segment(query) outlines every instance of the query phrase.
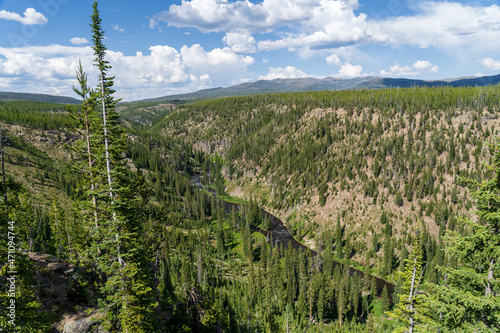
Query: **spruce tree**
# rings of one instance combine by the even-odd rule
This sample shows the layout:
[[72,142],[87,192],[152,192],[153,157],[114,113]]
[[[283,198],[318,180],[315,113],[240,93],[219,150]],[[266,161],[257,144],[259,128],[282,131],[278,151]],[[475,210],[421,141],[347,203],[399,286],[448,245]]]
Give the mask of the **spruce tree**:
[[401,275],[403,282],[401,287],[401,291],[398,295],[399,299],[397,305],[389,315],[398,321],[400,326],[396,328],[395,332],[413,332],[422,331],[422,325],[428,323],[425,314],[426,296],[418,290],[421,284],[424,270],[421,251],[422,244],[421,239],[421,231],[418,226],[416,233],[413,251],[409,259],[405,260],[406,265],[405,270]]
[[116,133],[112,133],[112,128],[116,128],[117,116],[115,112],[115,106],[118,101],[114,99],[112,95],[116,90],[112,89],[114,83],[114,77],[107,76],[107,72],[111,67],[108,61],[104,60],[106,48],[103,42],[104,36],[104,32],[101,26],[102,19],[100,18],[97,0],[95,0],[93,4],[93,13],[91,17],[92,21],[91,25],[93,34],[92,38],[94,54],[94,61],[99,71],[99,98],[102,108],[103,132],[106,172],[109,189],[109,194],[111,198],[114,196],[112,185],[111,164],[111,158],[110,154],[109,139]]
[[440,271],[446,276],[446,284],[432,286],[430,304],[440,316],[434,317],[437,326],[456,331],[500,331],[500,290],[499,275],[500,265],[499,261],[500,255],[500,139],[496,138],[496,143],[490,146],[490,150],[493,154],[493,164],[486,167],[493,173],[493,177],[480,183],[472,179],[460,179],[466,183],[476,202],[477,219],[460,218],[459,222],[464,233],[454,230],[448,230],[445,237],[446,245],[445,251],[450,258],[457,261],[456,267],[439,267]]
[[96,262],[96,268],[102,280],[100,287],[99,310],[103,328],[111,332],[154,332],[153,312],[156,306],[153,299],[152,281],[149,272],[149,262],[140,240],[143,232],[142,214],[139,205],[141,185],[145,182],[139,174],[133,175],[127,168],[123,156],[126,138],[118,122],[118,116],[114,109],[117,100],[113,98],[113,78],[106,75],[111,66],[104,58],[106,49],[103,43],[104,33],[101,27],[101,19],[96,0],[93,7],[92,21],[91,25],[93,34],[92,39],[96,65],[100,74],[99,80],[100,84],[96,98],[102,106],[102,111],[99,115],[103,123],[93,122],[88,130],[93,142],[92,151],[87,150],[90,165],[88,174],[93,175],[87,183],[85,193],[92,198],[93,208],[98,212],[90,218],[96,222],[91,234],[91,256]]
[[338,218],[335,233],[335,248],[337,256],[342,259],[342,238],[343,234],[341,224],[340,226],[340,221]]
[[[80,89],[73,87],[73,91],[82,99],[81,112],[79,115],[76,107],[67,106],[67,109],[80,126],[85,129],[85,140],[84,142],[86,150],[82,147],[81,150],[74,149],[79,155],[84,164],[88,161],[88,167],[81,165],[82,169],[86,171],[86,176],[89,180],[92,193],[95,189],[94,168],[94,162],[93,149],[94,143],[92,142],[93,136],[91,131],[97,131],[96,126],[98,126],[98,119],[97,119],[94,111],[96,104],[96,92],[89,87],[87,81],[87,76],[83,70],[81,63],[80,61],[78,69],[76,74],[77,80],[80,86]],[[95,225],[97,229],[98,219],[96,195],[92,194],[92,201]]]

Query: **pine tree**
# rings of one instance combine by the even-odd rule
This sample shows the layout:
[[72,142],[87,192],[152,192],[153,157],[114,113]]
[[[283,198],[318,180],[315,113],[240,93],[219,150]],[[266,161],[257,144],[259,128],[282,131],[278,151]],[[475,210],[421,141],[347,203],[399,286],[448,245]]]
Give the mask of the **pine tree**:
[[50,213],[51,227],[51,233],[56,243],[56,251],[60,261],[64,253],[62,252],[67,253],[68,248],[70,244],[70,239],[71,239],[69,227],[66,220],[64,211],[56,200],[54,200],[51,209]]
[[396,332],[417,332],[427,321],[425,314],[426,306],[426,296],[418,290],[423,277],[423,273],[421,249],[422,244],[421,239],[421,233],[420,228],[417,228],[413,250],[413,252],[406,261],[405,271],[401,274],[403,281],[401,291],[398,295],[399,301],[393,311],[388,314],[395,319],[401,324],[396,330]]
[[97,0],[95,0],[93,4],[93,13],[91,17],[92,21],[91,25],[93,34],[92,38],[94,54],[94,61],[99,71],[99,97],[102,107],[103,133],[106,172],[109,189],[109,195],[112,199],[114,195],[112,186],[111,163],[109,140],[116,133],[112,133],[112,128],[116,128],[117,116],[115,112],[115,106],[118,101],[114,99],[112,95],[115,91],[112,88],[114,84],[114,77],[107,76],[107,72],[111,67],[108,62],[104,59],[106,48],[103,42],[104,36],[104,32],[101,26],[102,19],[100,18]]
[[343,321],[345,317],[350,309],[351,305],[349,302],[349,285],[348,272],[344,272],[337,289],[337,309],[339,321],[339,325],[342,326]]
[[393,239],[386,235],[383,250],[384,251],[383,264],[382,273],[383,275],[387,275],[391,274],[395,259],[394,248]]
[[383,211],[380,218],[380,223],[383,225],[385,225],[388,219],[385,211]]
[[341,225],[340,224],[340,220],[337,220],[337,223],[335,233],[335,245],[336,253],[339,258],[342,258],[342,238],[343,234]]
[[[88,167],[81,166],[86,172],[85,176],[88,177],[90,184],[91,192],[95,191],[94,166],[93,146],[92,137],[92,130],[97,131],[98,119],[96,118],[94,110],[96,105],[96,100],[97,94],[88,86],[87,77],[83,69],[80,61],[76,76],[80,86],[80,89],[73,87],[73,91],[82,99],[81,114],[78,114],[77,109],[78,108],[67,105],[67,109],[78,124],[85,128],[85,142],[86,150],[80,147],[81,151],[75,148],[73,150],[77,152],[82,161],[88,160]],[[95,225],[96,229],[98,226],[98,220],[97,203],[95,194],[91,194]]]
[[153,313],[156,305],[153,301],[152,281],[149,272],[148,259],[140,239],[143,231],[142,217],[140,213],[139,200],[140,189],[145,180],[138,174],[134,176],[127,170],[123,155],[126,139],[118,123],[118,117],[114,109],[116,101],[113,97],[113,77],[107,77],[106,73],[111,67],[104,58],[106,49],[103,43],[104,33],[101,27],[101,19],[96,0],[93,4],[92,27],[93,34],[92,38],[96,64],[100,74],[100,92],[97,97],[102,106],[102,126],[95,125],[90,131],[97,142],[91,155],[95,157],[92,163],[92,181],[94,188],[87,189],[87,193],[95,197],[98,221],[92,233],[92,255],[96,261],[97,268],[104,281],[101,286],[99,304],[103,322],[103,328],[110,331],[137,332],[150,332],[154,330]]
[[388,291],[386,285],[384,285],[381,298],[382,309],[384,312],[389,310],[390,308],[390,303]]
[[445,238],[446,246],[445,251],[450,258],[457,261],[456,267],[439,267],[440,272],[446,275],[446,285],[433,285],[430,303],[439,315],[435,319],[437,326],[445,327],[451,330],[478,331],[500,331],[500,284],[498,280],[500,267],[499,259],[500,255],[500,139],[496,138],[496,143],[491,145],[490,149],[493,153],[493,164],[486,167],[494,173],[492,179],[479,183],[472,179],[462,179],[467,185],[476,203],[478,219],[474,220],[466,218],[459,219],[463,232],[448,230]]

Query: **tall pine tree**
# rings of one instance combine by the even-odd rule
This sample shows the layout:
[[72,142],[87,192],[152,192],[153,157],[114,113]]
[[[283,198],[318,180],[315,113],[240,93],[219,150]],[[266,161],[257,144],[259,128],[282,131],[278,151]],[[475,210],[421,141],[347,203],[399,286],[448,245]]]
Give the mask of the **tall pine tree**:
[[395,329],[395,332],[411,332],[425,331],[427,321],[426,310],[426,294],[418,291],[421,284],[424,270],[421,250],[422,246],[420,226],[418,227],[416,233],[413,246],[413,252],[410,256],[410,258],[405,260],[405,271],[401,273],[403,282],[399,296],[399,301],[397,305],[389,315],[394,318],[399,322],[400,326]]
[[100,112],[96,113],[101,122],[89,121],[86,107],[82,114],[85,118],[87,140],[81,157],[85,156],[88,160],[85,182],[81,187],[87,199],[93,199],[88,210],[93,212],[87,215],[87,225],[92,225],[90,255],[95,261],[95,268],[101,277],[99,308],[103,328],[111,332],[153,332],[154,328],[153,312],[156,306],[153,300],[152,280],[149,271],[149,261],[140,239],[143,233],[143,217],[139,206],[140,197],[139,192],[144,181],[140,174],[134,174],[127,169],[124,157],[126,138],[119,124],[115,106],[117,102],[113,96],[113,78],[106,75],[111,66],[105,59],[106,48],[103,43],[104,35],[97,0],[93,5],[92,21],[91,25],[93,34],[92,39],[96,65],[99,70],[99,88],[93,92],[86,88],[85,75],[81,73],[78,78],[80,82],[85,106],[91,103],[85,100],[86,93],[90,93],[90,100],[96,102],[91,105],[101,105]]

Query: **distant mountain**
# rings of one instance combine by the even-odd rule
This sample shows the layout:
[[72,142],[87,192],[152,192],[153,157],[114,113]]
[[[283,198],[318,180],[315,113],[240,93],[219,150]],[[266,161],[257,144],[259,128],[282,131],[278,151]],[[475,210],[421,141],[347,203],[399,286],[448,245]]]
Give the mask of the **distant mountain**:
[[47,102],[61,104],[78,104],[82,102],[77,99],[69,97],[51,95],[41,94],[26,93],[6,92],[0,92],[0,101],[12,101],[19,100],[26,101]]
[[439,80],[424,80],[400,78],[364,77],[349,79],[340,79],[329,77],[323,79],[309,78],[297,78],[266,80],[260,80],[253,82],[245,83],[229,87],[220,87],[201,90],[191,93],[165,96],[139,101],[142,102],[167,102],[186,101],[200,99],[237,96],[272,93],[307,91],[340,90],[353,89],[380,89],[392,87],[433,86],[476,86],[495,85],[500,82],[500,75],[493,76],[473,77]]
[[[474,87],[476,86],[497,85],[500,81],[500,75],[493,75],[495,76],[472,77],[452,79],[440,80],[435,80],[431,81],[423,80],[410,79],[400,78],[377,78],[370,84],[379,83],[383,88],[390,87],[400,87],[425,86],[429,87],[440,86],[454,86],[452,87],[470,86]],[[360,85],[361,88],[364,85]]]

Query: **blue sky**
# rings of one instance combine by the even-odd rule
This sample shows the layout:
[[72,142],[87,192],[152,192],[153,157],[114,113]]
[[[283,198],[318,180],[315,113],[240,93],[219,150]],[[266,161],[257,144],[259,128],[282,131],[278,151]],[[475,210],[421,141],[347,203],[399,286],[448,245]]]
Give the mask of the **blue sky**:
[[[498,1],[433,1],[399,0],[376,1],[370,0],[234,0],[104,1],[98,3],[106,36],[107,58],[113,67],[117,97],[132,100],[189,92],[211,87],[226,86],[262,79],[293,77],[338,77],[377,76],[434,79],[481,75],[493,75],[500,72],[500,7]],[[73,96],[74,74],[80,59],[93,85],[97,80],[97,71],[92,67],[91,33],[89,28],[92,0],[0,0],[0,91],[12,91],[55,94]]]

